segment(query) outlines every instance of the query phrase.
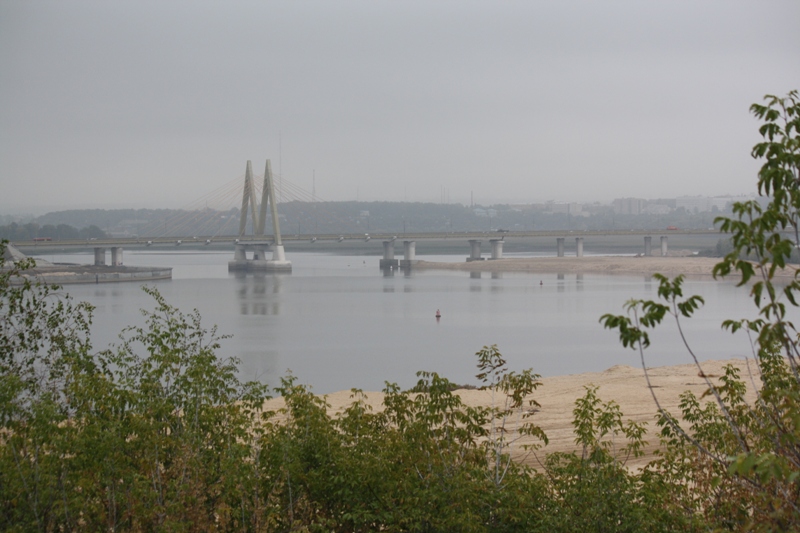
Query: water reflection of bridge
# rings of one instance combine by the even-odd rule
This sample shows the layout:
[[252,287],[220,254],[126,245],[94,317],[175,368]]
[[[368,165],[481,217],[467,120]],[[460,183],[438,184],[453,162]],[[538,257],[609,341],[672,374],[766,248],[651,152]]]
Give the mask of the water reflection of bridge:
[[269,275],[264,272],[258,272],[251,274],[237,271],[235,275],[238,282],[237,293],[241,315],[276,316],[281,314],[279,297],[274,297],[282,292],[282,276]]

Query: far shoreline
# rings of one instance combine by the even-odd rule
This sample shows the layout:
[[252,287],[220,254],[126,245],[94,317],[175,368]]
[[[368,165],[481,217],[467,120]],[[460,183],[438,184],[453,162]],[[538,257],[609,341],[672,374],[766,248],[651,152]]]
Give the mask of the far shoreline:
[[[713,277],[713,269],[723,258],[688,256],[588,256],[576,257],[542,257],[493,259],[467,262],[436,262],[420,260],[414,262],[412,268],[420,270],[447,270],[471,272],[570,273],[585,273],[631,275],[643,274],[650,275],[658,273],[670,277],[680,275]],[[797,265],[776,273],[777,278],[794,277]],[[739,274],[733,273],[724,279],[739,281]]]

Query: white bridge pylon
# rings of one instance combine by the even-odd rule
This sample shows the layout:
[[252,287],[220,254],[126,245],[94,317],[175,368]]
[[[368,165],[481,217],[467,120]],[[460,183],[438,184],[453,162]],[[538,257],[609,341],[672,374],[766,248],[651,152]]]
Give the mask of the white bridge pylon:
[[[248,214],[248,210],[251,214],[254,237],[265,237],[267,207],[269,203],[275,242],[270,243],[265,239],[256,239],[245,242],[237,240],[235,247],[234,260],[229,262],[229,271],[274,271],[291,272],[291,262],[286,260],[285,253],[281,238],[277,205],[271,166],[271,161],[267,158],[262,189],[262,197],[260,203],[256,196],[251,160],[247,161],[240,219],[239,237],[245,237]],[[271,260],[266,260],[266,252],[271,246],[273,255]],[[252,250],[253,254],[252,260],[247,257],[248,248]]]

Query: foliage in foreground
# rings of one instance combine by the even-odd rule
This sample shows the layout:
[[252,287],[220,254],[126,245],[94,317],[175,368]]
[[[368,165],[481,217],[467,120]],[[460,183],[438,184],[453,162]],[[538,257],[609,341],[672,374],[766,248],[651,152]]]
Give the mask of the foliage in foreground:
[[[658,409],[660,455],[640,472],[629,472],[624,461],[643,452],[645,426],[624,422],[619,407],[588,388],[573,410],[576,452],[547,454],[536,472],[511,459],[524,435],[546,445],[547,437],[534,423],[539,376],[529,371],[511,372],[495,346],[478,351],[478,378],[495,400],[489,407],[467,407],[444,377],[422,371],[412,393],[387,383],[382,410],[373,412],[359,390],[346,410],[332,416],[325,402],[289,375],[277,389],[286,406],[275,413],[262,411],[267,391],[260,383],[242,383],[236,375],[237,361],[217,358],[218,336],[202,327],[198,313],[183,314],[150,288],[155,310],[144,313],[144,325],[123,330],[119,345],[95,354],[90,341],[91,306],[74,303],[56,287],[9,283],[16,271],[0,271],[0,529],[11,531],[101,530],[122,531],[566,531],[782,531],[799,529],[798,488],[800,453],[800,375],[797,332],[787,315],[796,307],[797,277],[780,286],[773,279],[798,243],[800,145],[797,138],[800,115],[797,92],[752,109],[766,123],[753,155],[767,159],[759,175],[759,190],[773,199],[766,208],[752,202],[735,206],[736,218],[719,220],[735,247],[716,268],[717,275],[740,274],[761,314],[757,320],[726,322],[725,327],[750,334],[759,383],[756,402],[746,402],[744,378],[731,366],[719,382],[708,381],[708,398],[684,394],[679,415]],[[604,326],[618,330],[623,345],[638,349],[644,369],[650,329],[672,316],[678,327],[702,305],[700,297],[683,295],[682,280],[658,277],[660,301],[630,301],[627,315],[604,315]],[[755,255],[755,264],[740,258]]]
[[[683,531],[692,519],[645,513],[645,502],[660,498],[624,467],[624,457],[641,453],[644,427],[625,424],[615,403],[603,404],[591,388],[575,408],[576,437],[583,453],[550,455],[540,473],[511,460],[511,453],[527,451],[518,443],[523,436],[534,450],[547,443],[547,436],[532,422],[538,404],[532,399],[541,383],[532,371],[511,372],[495,346],[478,351],[478,378],[494,400],[488,407],[465,406],[447,378],[422,371],[412,393],[387,383],[381,411],[372,412],[362,392],[354,390],[352,403],[342,413],[331,415],[325,402],[289,375],[277,389],[286,406],[275,412],[262,411],[267,392],[261,384],[239,382],[234,361],[217,358],[218,336],[202,327],[198,313],[184,314],[167,303],[154,289],[145,289],[154,299],[154,311],[143,312],[145,325],[126,328],[116,347],[95,353],[90,342],[91,306],[74,303],[54,286],[8,283],[16,271],[0,272],[0,493],[0,529],[11,531],[97,530],[256,531],[573,531],[590,526],[597,531]],[[612,447],[621,438],[628,443],[621,451]]]
[[[752,156],[765,160],[759,172],[758,192],[770,200],[766,207],[754,201],[734,205],[734,217],[716,219],[723,231],[731,235],[732,249],[714,269],[715,276],[738,275],[740,286],[748,286],[759,317],[752,320],[726,320],[722,327],[747,335],[753,360],[747,380],[757,392],[754,403],[747,402],[745,380],[730,366],[718,384],[707,378],[709,403],[686,392],[681,399],[681,415],[684,425],[660,407],[657,396],[653,396],[659,409],[663,459],[652,463],[645,475],[664,482],[693,488],[675,500],[717,527],[761,531],[800,530],[800,338],[790,315],[797,312],[800,269],[790,263],[800,244],[800,98],[795,90],[784,98],[766,96],[766,105],[754,104],[750,110],[764,123],[759,130],[764,140],[753,148]],[[622,344],[639,351],[646,378],[645,351],[650,342],[648,331],[670,316],[684,341],[681,324],[703,304],[702,297],[683,295],[682,276],[672,280],[658,275],[660,301],[631,300],[627,305],[628,315],[606,315],[600,319],[606,327],[618,330]],[[686,343],[687,350],[703,375],[692,348]],[[783,268],[792,275],[788,279],[776,277]]]

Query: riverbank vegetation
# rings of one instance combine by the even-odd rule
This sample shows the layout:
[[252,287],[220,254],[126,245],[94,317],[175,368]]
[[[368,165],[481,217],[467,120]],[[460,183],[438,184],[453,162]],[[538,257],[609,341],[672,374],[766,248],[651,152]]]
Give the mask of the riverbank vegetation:
[[[684,394],[679,414],[656,409],[660,451],[640,472],[626,469],[626,459],[644,453],[646,427],[626,421],[615,401],[604,401],[591,386],[573,407],[576,452],[546,454],[547,436],[536,424],[538,377],[533,371],[511,372],[495,346],[478,351],[478,378],[495,399],[491,406],[471,407],[462,403],[445,377],[422,371],[412,392],[387,383],[382,410],[371,410],[357,389],[347,410],[331,416],[324,401],[289,374],[273,393],[283,396],[286,407],[272,412],[262,409],[269,392],[259,382],[244,382],[237,376],[237,361],[220,359],[215,352],[225,337],[203,326],[198,312],[182,313],[151,288],[155,309],[143,313],[143,324],[123,330],[117,345],[97,351],[91,342],[92,307],[74,302],[56,286],[9,284],[13,269],[0,274],[0,528],[9,531],[212,531],[732,531],[787,531],[800,529],[800,375],[797,331],[789,318],[797,307],[798,282],[773,283],[773,277],[797,245],[800,199],[800,103],[796,92],[751,108],[764,123],[754,155],[766,161],[759,174],[759,192],[771,198],[767,207],[753,201],[736,205],[733,217],[718,220],[735,247],[715,268],[717,276],[738,275],[761,312],[758,320],[725,322],[730,330],[748,332],[758,373],[746,377],[730,366],[720,379],[707,378],[707,395]],[[638,350],[644,369],[650,329],[671,317],[679,327],[703,303],[699,297],[683,295],[681,278],[659,277],[658,301],[630,301],[626,315],[604,315],[602,324],[618,332],[623,346]],[[524,434],[546,459],[535,470],[509,459]],[[747,383],[756,390],[756,402],[746,401]],[[755,263],[741,259],[743,254],[756,256]],[[507,431],[511,419],[524,421]]]
[[65,224],[52,225],[52,224],[39,225],[34,223],[17,224],[13,222],[7,225],[0,225],[0,238],[9,241],[30,241],[35,239],[59,241],[66,240],[92,239],[105,238],[107,237],[106,233],[101,230],[96,226],[92,225],[78,229],[72,226]]

